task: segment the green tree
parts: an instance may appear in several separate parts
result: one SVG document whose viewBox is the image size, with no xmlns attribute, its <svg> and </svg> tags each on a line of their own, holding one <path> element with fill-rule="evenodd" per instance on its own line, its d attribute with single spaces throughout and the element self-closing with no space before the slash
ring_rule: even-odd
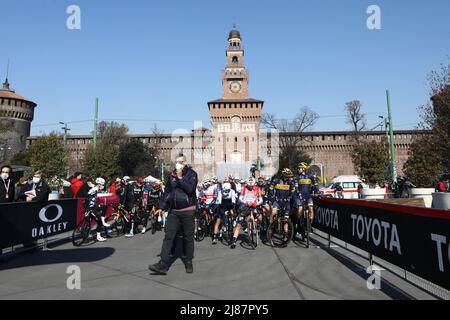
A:
<svg viewBox="0 0 450 320">
<path fill-rule="evenodd" d="M 155 175 L 158 173 L 157 162 L 158 155 L 155 149 L 147 147 L 139 140 L 133 140 L 120 145 L 118 159 L 121 170 L 124 175 L 135 176 L 142 176 Z"/>
<path fill-rule="evenodd" d="M 28 150 L 24 150 L 24 151 L 18 153 L 11 159 L 11 163 L 14 165 L 30 166 L 30 154 Z"/>
<path fill-rule="evenodd" d="M 294 174 L 297 172 L 297 168 L 300 163 L 303 162 L 307 163 L 308 165 L 312 163 L 312 158 L 300 148 L 296 146 L 287 146 L 280 151 L 279 162 L 279 175 L 284 168 L 288 168 L 292 170 Z"/>
<path fill-rule="evenodd" d="M 434 150 L 432 139 L 432 136 L 423 136 L 417 139 L 411 144 L 409 152 L 409 157 L 404 166 L 404 171 L 409 180 L 416 186 L 421 187 L 430 188 L 434 187 L 439 176 L 442 172 L 442 167 L 435 157 L 429 155 L 434 155 L 436 150 Z"/>
<path fill-rule="evenodd" d="M 388 144 L 384 141 L 380 142 L 372 141 L 368 141 L 355 144 L 353 150 L 352 161 L 358 175 L 368 180 L 371 185 L 374 185 L 385 180 L 387 175 L 387 169 L 389 164 L 388 149 Z"/>
<path fill-rule="evenodd" d="M 128 141 L 128 126 L 114 122 L 100 122 L 98 128 L 98 141 L 95 149 L 92 145 L 86 150 L 83 163 L 83 170 L 90 178 L 103 177 L 110 181 L 122 175 L 122 171 L 119 162 L 119 158 L 120 146 Z"/>
<path fill-rule="evenodd" d="M 405 173 L 412 183 L 419 187 L 434 187 L 436 181 L 440 176 L 450 173 L 450 69 L 450 64 L 442 65 L 440 70 L 431 72 L 428 78 L 431 98 L 430 102 L 420 107 L 419 110 L 422 121 L 419 125 L 420 129 L 429 131 L 429 134 L 425 136 L 418 136 L 411 146 L 409 153 L 409 158 L 404 167 Z"/>
<path fill-rule="evenodd" d="M 105 145 L 99 143 L 96 148 L 89 146 L 85 153 L 83 164 L 83 172 L 89 177 L 93 179 L 99 177 L 103 177 L 108 180 L 111 181 L 120 176 L 121 174 L 121 169 L 118 163 L 118 146 L 113 145 L 109 144 Z"/>
<path fill-rule="evenodd" d="M 67 165 L 69 154 L 68 150 L 64 146 L 62 142 L 62 137 L 54 133 L 52 133 L 39 139 L 29 146 L 27 153 L 29 157 L 29 164 L 33 170 L 41 170 L 43 174 L 46 178 L 51 178 L 55 176 L 62 177 L 66 176 Z"/>
</svg>

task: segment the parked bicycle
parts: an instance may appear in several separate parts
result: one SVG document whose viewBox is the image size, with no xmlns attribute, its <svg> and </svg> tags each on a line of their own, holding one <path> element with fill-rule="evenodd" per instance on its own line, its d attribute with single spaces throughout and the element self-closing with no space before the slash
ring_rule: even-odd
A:
<svg viewBox="0 0 450 320">
<path fill-rule="evenodd" d="M 95 208 L 89 208 L 85 210 L 83 219 L 77 226 L 74 230 L 72 234 L 72 241 L 73 245 L 78 247 L 89 241 L 90 239 L 93 227 L 97 225 L 98 217 Z M 124 216 L 120 207 L 116 208 L 109 206 L 104 207 L 99 206 L 96 210 L 103 210 L 107 211 L 109 207 L 113 209 L 112 214 L 106 216 L 106 223 L 110 223 L 110 227 L 106 230 L 107 236 L 113 236 L 118 237 L 124 234 L 125 228 Z"/>
<path fill-rule="evenodd" d="M 211 210 L 204 206 L 201 206 L 197 212 L 195 219 L 195 224 L 194 237 L 197 242 L 201 242 L 206 238 L 204 237 L 210 236 L 212 235 L 211 231 L 212 223 L 212 214 Z"/>
<path fill-rule="evenodd" d="M 288 245 L 293 238 L 294 228 L 290 218 L 290 213 L 289 209 L 285 208 L 279 211 L 275 217 L 273 221 L 269 226 L 266 233 L 266 237 L 268 242 L 274 247 L 284 247 Z"/>
<path fill-rule="evenodd" d="M 225 214 L 227 218 L 226 223 L 222 225 L 220 232 L 219 239 L 222 243 L 228 246 L 231 245 L 233 237 L 236 218 L 232 213 L 231 211 L 226 211 Z"/>
</svg>

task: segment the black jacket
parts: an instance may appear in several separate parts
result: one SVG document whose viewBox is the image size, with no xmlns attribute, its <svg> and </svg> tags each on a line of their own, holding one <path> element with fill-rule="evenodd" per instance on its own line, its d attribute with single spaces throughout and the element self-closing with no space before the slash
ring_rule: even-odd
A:
<svg viewBox="0 0 450 320">
<path fill-rule="evenodd" d="M 7 203 L 12 202 L 14 201 L 15 193 L 15 187 L 11 179 L 4 180 L 0 178 L 0 203 Z M 8 199 L 6 198 L 7 190 L 6 191 L 9 182 Z"/>
<path fill-rule="evenodd" d="M 173 209 L 182 209 L 196 205 L 196 190 L 198 182 L 198 177 L 196 172 L 190 167 L 186 166 L 183 172 L 183 176 L 180 180 L 177 176 L 176 172 L 173 173 L 168 177 L 164 193 L 162 197 L 158 207 L 162 209 L 167 211 Z"/>
<path fill-rule="evenodd" d="M 120 200 L 121 204 L 124 206 L 127 211 L 131 211 L 135 203 L 134 189 L 133 185 L 129 184 L 128 185 L 124 185 L 119 189 L 118 193 Z"/>
<path fill-rule="evenodd" d="M 42 181 L 37 184 L 36 185 L 33 182 L 28 182 L 23 188 L 19 197 L 23 200 L 26 200 L 26 197 L 25 192 L 33 190 L 33 186 L 35 185 L 36 196 L 32 201 L 35 202 L 45 203 L 48 199 L 48 198 L 50 191 L 49 186 L 44 182 Z"/>
</svg>

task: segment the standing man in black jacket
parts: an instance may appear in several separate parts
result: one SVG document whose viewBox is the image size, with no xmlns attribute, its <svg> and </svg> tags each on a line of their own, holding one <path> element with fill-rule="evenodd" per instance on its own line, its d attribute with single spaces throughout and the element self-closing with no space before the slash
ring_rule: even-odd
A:
<svg viewBox="0 0 450 320">
<path fill-rule="evenodd" d="M 161 259 L 157 264 L 148 266 L 150 270 L 156 273 L 166 275 L 169 269 L 169 262 L 173 244 L 176 239 L 177 232 L 180 228 L 183 234 L 184 250 L 185 255 L 182 259 L 185 265 L 187 273 L 193 273 L 193 266 L 192 262 L 194 255 L 194 219 L 196 207 L 196 190 L 198 182 L 198 178 L 197 174 L 191 167 L 187 165 L 185 156 L 181 154 L 176 158 L 176 170 L 168 177 L 165 190 L 160 202 L 158 213 L 159 215 L 163 211 L 169 211 L 161 253 Z"/>
<path fill-rule="evenodd" d="M 48 200 L 50 189 L 48 185 L 42 178 L 42 171 L 36 171 L 33 176 L 32 180 L 27 183 L 24 187 L 19 197 L 28 202 L 38 202 L 44 205 Z"/>
<path fill-rule="evenodd" d="M 0 203 L 10 203 L 14 201 L 15 193 L 15 187 L 11 179 L 12 169 L 10 166 L 2 166 L 1 168 L 0 183 Z"/>
</svg>

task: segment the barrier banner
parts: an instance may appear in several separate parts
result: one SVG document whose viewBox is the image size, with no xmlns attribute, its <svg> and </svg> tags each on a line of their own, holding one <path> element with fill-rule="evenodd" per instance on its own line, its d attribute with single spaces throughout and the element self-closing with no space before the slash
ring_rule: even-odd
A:
<svg viewBox="0 0 450 320">
<path fill-rule="evenodd" d="M 315 215 L 313 223 L 313 227 L 372 254 L 436 284 L 450 290 L 450 211 L 387 204 L 370 201 L 321 198 L 315 198 Z"/>
<path fill-rule="evenodd" d="M 0 204 L 0 248 L 4 248 L 23 243 L 27 243 L 73 230 L 76 228 L 78 205 L 79 201 L 76 199 L 67 199 L 69 200 L 50 201 L 44 205 L 37 203 L 22 203 Z"/>
</svg>

